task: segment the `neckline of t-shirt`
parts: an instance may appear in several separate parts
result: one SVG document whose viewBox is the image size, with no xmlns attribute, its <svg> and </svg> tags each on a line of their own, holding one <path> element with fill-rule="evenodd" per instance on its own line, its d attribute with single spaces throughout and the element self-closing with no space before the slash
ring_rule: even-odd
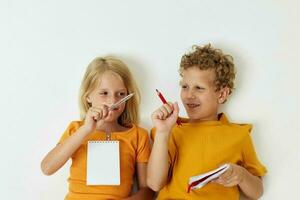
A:
<svg viewBox="0 0 300 200">
<path fill-rule="evenodd" d="M 115 132 L 110 132 L 110 134 L 115 135 L 124 135 L 132 132 L 136 127 L 136 125 L 135 124 L 131 124 L 131 126 L 128 130 Z M 105 131 L 95 130 L 94 133 L 98 133 L 105 134 L 107 133 Z"/>
<path fill-rule="evenodd" d="M 189 118 L 179 117 L 180 118 L 182 122 L 181 125 L 186 126 L 201 126 L 208 125 L 206 126 L 215 125 L 221 125 L 225 123 L 229 123 L 228 122 L 226 115 L 223 113 L 219 113 L 218 115 L 218 119 L 216 120 L 209 120 L 194 122 L 188 122 Z"/>
<path fill-rule="evenodd" d="M 214 120 L 208 120 L 206 121 L 194 122 L 190 123 L 192 122 L 182 122 L 181 125 L 184 126 L 207 126 L 216 125 L 220 125 L 224 124 L 220 121 Z"/>
</svg>

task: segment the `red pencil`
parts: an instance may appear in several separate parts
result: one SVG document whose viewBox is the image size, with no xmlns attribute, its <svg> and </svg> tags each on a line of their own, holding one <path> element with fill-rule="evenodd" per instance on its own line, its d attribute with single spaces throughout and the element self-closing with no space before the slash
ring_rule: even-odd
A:
<svg viewBox="0 0 300 200">
<path fill-rule="evenodd" d="M 163 95 L 162 94 L 157 88 L 156 90 L 157 94 L 163 103 L 163 104 L 167 104 L 167 102 Z M 176 125 L 181 125 L 180 119 L 178 117 L 176 123 L 178 124 Z"/>
</svg>

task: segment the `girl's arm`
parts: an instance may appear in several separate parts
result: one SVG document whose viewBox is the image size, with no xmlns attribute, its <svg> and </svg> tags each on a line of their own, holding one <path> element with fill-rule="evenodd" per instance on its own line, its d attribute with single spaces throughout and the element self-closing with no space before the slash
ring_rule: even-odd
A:
<svg viewBox="0 0 300 200">
<path fill-rule="evenodd" d="M 251 173 L 247 171 L 244 167 L 234 164 L 230 164 L 230 167 L 224 174 L 214 181 L 215 182 L 222 185 L 226 187 L 230 187 L 238 185 L 239 187 L 245 195 L 251 199 L 257 199 L 261 197 L 263 193 L 263 185 L 262 180 L 261 178 L 251 174 Z"/>
<path fill-rule="evenodd" d="M 42 172 L 46 175 L 51 175 L 61 168 L 73 154 L 80 146 L 87 135 L 95 130 L 97 122 L 99 124 L 103 123 L 103 119 L 105 119 L 108 115 L 108 107 L 105 105 L 101 105 L 97 107 L 90 107 L 87 113 L 85 118 L 84 125 L 80 127 L 77 131 L 64 141 L 63 143 L 59 144 L 46 155 L 41 164 Z"/>
<path fill-rule="evenodd" d="M 73 134 L 62 143 L 59 144 L 46 155 L 41 164 L 41 168 L 43 173 L 46 175 L 51 175 L 54 173 L 64 165 L 67 161 L 79 147 L 84 139 L 89 133 L 89 131 L 85 129 L 86 128 L 82 126 Z"/>
<path fill-rule="evenodd" d="M 149 200 L 153 199 L 154 193 L 151 189 L 147 187 L 146 181 L 147 177 L 147 163 L 137 163 L 137 174 L 139 189 L 135 194 L 130 197 L 125 199 L 126 200 L 141 200 L 141 199 L 145 200 Z"/>
<path fill-rule="evenodd" d="M 178 115 L 179 109 L 177 103 L 172 104 L 165 104 L 159 109 L 155 111 L 152 115 L 152 119 L 153 123 L 156 128 L 156 133 L 152 149 L 150 156 L 148 165 L 147 178 L 147 184 L 153 191 L 158 191 L 166 185 L 167 181 L 169 168 L 168 157 L 168 152 L 169 136 L 172 128 L 176 122 Z"/>
</svg>

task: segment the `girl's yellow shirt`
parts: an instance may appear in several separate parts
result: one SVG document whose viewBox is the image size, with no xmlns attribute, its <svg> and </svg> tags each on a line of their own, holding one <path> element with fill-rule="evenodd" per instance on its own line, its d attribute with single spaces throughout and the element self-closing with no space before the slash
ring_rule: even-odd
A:
<svg viewBox="0 0 300 200">
<path fill-rule="evenodd" d="M 134 176 L 136 165 L 136 163 L 142 163 L 147 162 L 150 155 L 150 149 L 149 136 L 146 130 L 133 124 L 128 131 L 111 133 L 111 140 L 118 140 L 120 143 L 120 170 L 121 184 L 118 186 L 90 186 L 86 185 L 86 176 L 87 154 L 87 142 L 93 140 L 105 140 L 106 136 L 105 132 L 96 131 L 88 136 L 78 149 L 72 156 L 72 163 L 70 169 L 70 175 L 68 180 L 69 184 L 69 191 L 64 200 L 89 200 L 112 199 L 121 199 L 130 195 L 134 180 Z M 81 121 L 73 121 L 69 126 L 62 136 L 59 142 L 61 143 L 75 132 L 84 123 Z"/>
<path fill-rule="evenodd" d="M 257 157 L 250 134 L 252 126 L 248 124 L 238 124 L 230 123 L 224 114 L 219 114 L 219 121 L 208 121 L 196 123 L 185 123 L 184 119 L 181 127 L 175 126 L 172 131 L 169 143 L 169 182 L 159 193 L 157 200 L 168 199 L 213 200 L 239 200 L 239 190 L 237 186 L 233 187 L 226 187 L 214 183 L 210 183 L 199 189 L 187 193 L 188 183 L 190 177 L 204 173 L 214 169 L 225 163 L 234 163 L 242 166 L 255 176 L 263 176 L 266 172 L 266 168 L 262 165 Z M 151 134 L 152 138 L 156 135 L 154 128 Z"/>
</svg>

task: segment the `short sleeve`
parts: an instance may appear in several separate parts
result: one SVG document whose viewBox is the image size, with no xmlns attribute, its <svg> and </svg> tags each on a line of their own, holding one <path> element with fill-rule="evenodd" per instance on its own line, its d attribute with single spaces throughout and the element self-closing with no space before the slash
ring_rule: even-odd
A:
<svg viewBox="0 0 300 200">
<path fill-rule="evenodd" d="M 138 129 L 138 139 L 137 156 L 137 162 L 143 163 L 144 162 L 148 162 L 150 155 L 150 141 L 148 133 L 145 129 L 139 128 Z"/>
<path fill-rule="evenodd" d="M 242 148 L 243 166 L 245 168 L 253 175 L 261 177 L 265 175 L 267 171 L 265 167 L 265 166 L 262 165 L 257 156 L 253 143 L 249 132 L 245 138 Z"/>
<path fill-rule="evenodd" d="M 58 143 L 58 144 L 63 142 L 75 132 L 76 132 L 76 130 L 80 127 L 82 123 L 79 121 L 72 121 L 68 126 L 61 137 Z"/>
</svg>

